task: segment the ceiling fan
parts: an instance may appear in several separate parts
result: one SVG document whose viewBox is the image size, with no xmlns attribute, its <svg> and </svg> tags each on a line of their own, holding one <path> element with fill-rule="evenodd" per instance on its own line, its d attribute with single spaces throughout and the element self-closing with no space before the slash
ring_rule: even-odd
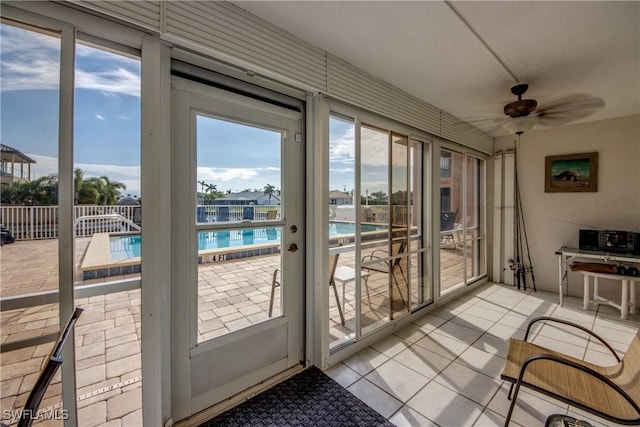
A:
<svg viewBox="0 0 640 427">
<path fill-rule="evenodd" d="M 590 115 L 604 106 L 604 102 L 601 98 L 583 94 L 570 95 L 559 99 L 545 106 L 538 107 L 537 101 L 533 99 L 521 99 L 529 86 L 525 83 L 518 83 L 511 88 L 511 92 L 519 98 L 505 105 L 503 111 L 508 117 L 502 124 L 503 128 L 513 134 L 521 134 L 528 131 L 537 123 L 549 126 L 559 126 Z"/>
</svg>

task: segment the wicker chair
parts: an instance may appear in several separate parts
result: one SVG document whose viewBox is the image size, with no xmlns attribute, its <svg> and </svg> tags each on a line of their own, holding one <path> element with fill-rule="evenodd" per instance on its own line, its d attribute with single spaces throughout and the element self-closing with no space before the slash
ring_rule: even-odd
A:
<svg viewBox="0 0 640 427">
<path fill-rule="evenodd" d="M 624 425 L 640 425 L 640 331 L 636 334 L 622 361 L 609 344 L 590 330 L 574 323 L 559 319 L 544 316 L 533 319 L 528 325 L 524 340 L 511 339 L 504 369 L 502 379 L 512 382 L 508 397 L 511 403 L 505 423 L 505 427 L 509 424 L 516 402 L 520 386 L 528 387 L 600 417 Z M 602 366 L 580 360 L 526 341 L 533 324 L 542 321 L 547 321 L 559 323 L 584 331 L 602 343 L 613 355 L 617 363 L 611 366 Z"/>
</svg>

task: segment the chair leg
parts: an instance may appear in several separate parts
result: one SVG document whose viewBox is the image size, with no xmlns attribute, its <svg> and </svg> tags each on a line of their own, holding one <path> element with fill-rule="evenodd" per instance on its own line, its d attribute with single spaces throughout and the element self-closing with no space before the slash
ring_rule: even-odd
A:
<svg viewBox="0 0 640 427">
<path fill-rule="evenodd" d="M 515 384 L 515 389 L 513 395 L 511 399 L 511 403 L 509 409 L 505 422 L 504 427 L 508 427 L 517 399 L 517 396 L 519 391 L 520 385 L 520 380 L 516 383 L 512 383 L 511 387 L 513 390 L 514 384 Z M 510 393 L 511 395 L 511 389 L 510 391 L 509 395 Z"/>
<path fill-rule="evenodd" d="M 335 284 L 335 280 L 330 283 L 330 287 L 333 287 L 335 297 L 342 325 L 345 325 L 345 321 L 338 294 L 337 288 Z"/>
<path fill-rule="evenodd" d="M 368 284 L 368 277 L 366 277 L 364 278 L 365 286 L 365 290 L 367 295 L 368 303 L 368 304 L 371 309 L 371 302 L 369 289 Z"/>
<path fill-rule="evenodd" d="M 405 301 L 402 295 L 401 289 L 394 272 L 392 272 L 392 276 L 396 284 L 397 289 L 398 287 L 399 295 L 400 295 L 403 306 L 405 305 Z M 406 281 L 405 282 L 406 284 Z"/>
<path fill-rule="evenodd" d="M 269 311 L 268 316 L 271 317 L 272 315 L 273 306 L 274 302 L 275 290 L 276 286 L 280 284 L 277 281 L 277 274 L 279 271 L 279 269 L 275 269 L 272 279 L 272 283 L 270 299 Z"/>
<path fill-rule="evenodd" d="M 512 394 L 515 383 L 511 383 L 511 384 L 508 395 L 508 400 L 512 400 Z"/>
</svg>

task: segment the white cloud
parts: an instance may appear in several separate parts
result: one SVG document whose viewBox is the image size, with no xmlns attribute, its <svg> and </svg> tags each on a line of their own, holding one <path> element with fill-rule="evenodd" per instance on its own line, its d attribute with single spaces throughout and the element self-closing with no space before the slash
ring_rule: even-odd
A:
<svg viewBox="0 0 640 427">
<path fill-rule="evenodd" d="M 59 88 L 60 56 L 60 42 L 58 38 L 49 36 L 2 24 L 2 62 L 1 66 L 2 78 L 2 91 L 33 90 L 54 90 Z M 135 96 L 140 97 L 140 89 L 139 62 L 126 57 L 86 46 L 77 45 L 76 54 L 81 64 L 81 58 L 89 58 L 104 68 L 98 72 L 85 69 L 77 68 L 75 76 L 75 88 L 101 91 L 104 94 L 114 94 Z"/>
<path fill-rule="evenodd" d="M 336 136 L 332 135 L 329 148 L 329 158 L 331 162 L 350 163 L 354 163 L 355 159 L 355 142 L 353 128 L 349 128 L 342 135 Z"/>
<path fill-rule="evenodd" d="M 76 71 L 76 78 L 75 82 L 76 88 L 102 91 L 105 95 L 116 94 L 120 94 L 136 96 L 140 97 L 140 76 L 128 69 L 120 68 L 99 72 L 90 72 L 78 69 Z"/>
<path fill-rule="evenodd" d="M 361 155 L 361 162 L 364 168 L 366 166 L 383 166 L 389 164 L 388 143 L 388 136 L 386 132 L 382 132 L 364 127 L 363 126 L 361 134 L 361 142 L 362 146 Z"/>
<path fill-rule="evenodd" d="M 248 188 L 255 189 L 255 188 L 262 189 L 266 184 L 270 184 L 281 189 L 281 173 L 280 168 L 274 167 L 248 168 L 225 168 L 197 167 L 197 181 L 203 181 L 216 185 L 218 190 L 222 191 L 226 191 L 230 189 L 233 191 L 240 191 Z"/>
<path fill-rule="evenodd" d="M 223 168 L 197 167 L 197 181 L 218 182 L 223 182 L 225 183 L 235 181 L 250 181 L 267 172 L 280 172 L 279 168 L 272 167 L 260 168 Z"/>
<path fill-rule="evenodd" d="M 240 180 L 249 180 L 257 176 L 258 174 L 257 170 L 248 168 L 220 168 L 198 167 L 197 172 L 197 177 L 199 181 L 216 182 L 218 181 L 225 182 Z"/>
<path fill-rule="evenodd" d="M 96 114 L 95 117 L 100 120 L 104 120 L 102 121 L 106 120 L 102 115 L 98 114 Z"/>
</svg>

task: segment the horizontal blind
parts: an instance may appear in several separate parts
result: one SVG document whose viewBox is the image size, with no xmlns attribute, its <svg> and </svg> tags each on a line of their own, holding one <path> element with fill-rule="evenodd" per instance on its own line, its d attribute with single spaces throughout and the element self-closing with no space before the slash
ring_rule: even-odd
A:
<svg viewBox="0 0 640 427">
<path fill-rule="evenodd" d="M 161 31 L 161 1 L 98 1 L 76 0 L 71 0 L 71 2 L 89 9 L 100 12 L 113 17 L 116 17 L 124 21 L 157 31 Z"/>
<path fill-rule="evenodd" d="M 486 154 L 493 154 L 493 137 L 482 132 L 470 124 L 461 120 L 446 112 L 441 111 L 441 131 L 440 136 L 444 138 L 475 149 Z"/>
<path fill-rule="evenodd" d="M 348 63 L 329 54 L 327 60 L 327 82 L 329 95 L 342 100 L 433 134 L 438 135 L 440 130 L 440 110 L 406 93 L 384 81 L 368 74 Z"/>
<path fill-rule="evenodd" d="M 198 44 L 273 72 L 292 80 L 323 90 L 326 88 L 325 51 L 310 46 L 288 33 L 228 2 L 186 2 L 166 2 L 165 33 Z"/>
<path fill-rule="evenodd" d="M 154 29 L 165 35 L 206 48 L 256 67 L 254 71 L 265 70 L 299 84 L 303 87 L 326 93 L 332 97 L 430 133 L 488 154 L 493 153 L 493 138 L 474 127 L 435 107 L 348 63 L 309 44 L 281 29 L 231 3 L 218 1 L 207 2 L 185 1 L 97 1 L 73 0 L 73 3 L 148 28 Z"/>
</svg>

